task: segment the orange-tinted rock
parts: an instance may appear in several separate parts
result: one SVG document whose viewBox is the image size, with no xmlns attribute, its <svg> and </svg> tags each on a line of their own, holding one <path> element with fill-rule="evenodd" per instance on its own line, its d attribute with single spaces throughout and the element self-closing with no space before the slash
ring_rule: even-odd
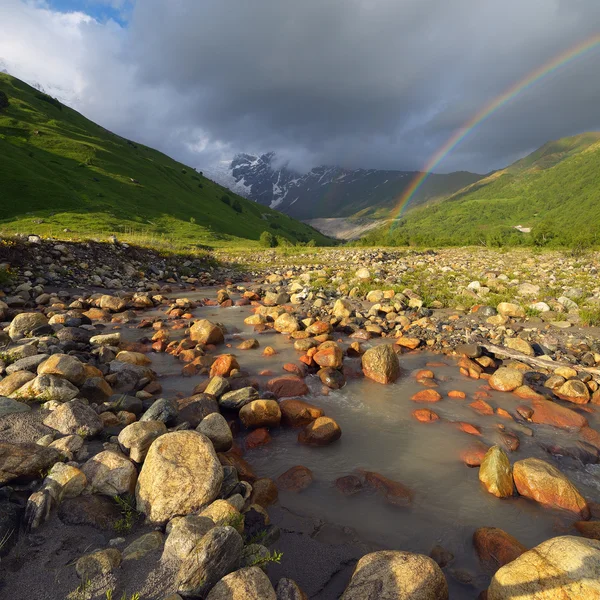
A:
<svg viewBox="0 0 600 600">
<path fill-rule="evenodd" d="M 365 477 L 365 484 L 379 492 L 390 503 L 394 505 L 403 507 L 408 506 L 412 503 L 412 491 L 401 483 L 389 479 L 378 473 L 369 471 L 359 471 Z"/>
<path fill-rule="evenodd" d="M 511 432 L 504 432 L 500 434 L 500 439 L 504 447 L 508 450 L 513 452 L 519 449 L 520 443 L 519 439 L 517 435 Z"/>
<path fill-rule="evenodd" d="M 586 426 L 581 429 L 580 434 L 583 440 L 589 444 L 600 450 L 600 432 L 592 428 Z"/>
<path fill-rule="evenodd" d="M 428 402 L 432 403 L 440 401 L 442 397 L 436 390 L 432 389 L 426 389 L 418 392 L 411 397 L 411 400 L 418 402 Z"/>
<path fill-rule="evenodd" d="M 600 540 L 600 521 L 579 521 L 574 523 L 574 527 L 578 530 L 581 535 L 587 538 L 592 539 Z"/>
<path fill-rule="evenodd" d="M 485 569 L 491 574 L 495 573 L 499 568 L 511 562 L 527 551 L 527 548 L 511 535 L 501 529 L 490 527 L 483 527 L 476 530 L 473 536 L 473 543 L 480 561 Z"/>
<path fill-rule="evenodd" d="M 383 344 L 378 346 L 371 348 L 362 355 L 362 368 L 366 377 L 382 384 L 388 384 L 394 382 L 400 375 L 400 368 L 398 358 L 391 344 Z"/>
<path fill-rule="evenodd" d="M 216 357 L 216 358 L 210 369 L 210 377 L 220 376 L 227 377 L 230 375 L 232 370 L 239 370 L 240 366 L 235 356 L 228 354 L 224 354 Z"/>
<path fill-rule="evenodd" d="M 418 380 L 423 379 L 434 379 L 434 375 L 433 371 L 426 369 L 421 369 L 415 374 L 415 378 Z"/>
<path fill-rule="evenodd" d="M 279 489 L 288 491 L 297 492 L 304 490 L 313 482 L 313 475 L 311 470 L 301 465 L 299 465 L 289 469 L 277 478 L 276 482 Z"/>
<path fill-rule="evenodd" d="M 481 442 L 478 442 L 471 445 L 460 453 L 461 460 L 469 467 L 479 467 L 485 456 L 489 448 Z"/>
<path fill-rule="evenodd" d="M 264 348 L 263 353 L 264 356 L 272 356 L 276 354 L 276 351 L 270 346 L 268 346 Z"/>
<path fill-rule="evenodd" d="M 239 412 L 239 418 L 246 428 L 250 429 L 260 427 L 275 427 L 279 426 L 281 419 L 281 412 L 277 401 L 266 399 L 260 399 L 249 402 L 242 407 Z"/>
<path fill-rule="evenodd" d="M 515 389 L 512 393 L 520 398 L 524 399 L 535 400 L 540 400 L 544 401 L 545 397 L 541 394 L 537 392 L 530 387 L 526 385 L 522 385 Z"/>
<path fill-rule="evenodd" d="M 246 448 L 250 449 L 259 447 L 267 444 L 271 442 L 272 438 L 267 429 L 263 427 L 254 430 L 247 435 L 244 442 Z"/>
<path fill-rule="evenodd" d="M 509 412 L 504 409 L 499 407 L 495 411 L 497 415 L 503 418 L 510 420 L 514 420 L 512 416 Z"/>
<path fill-rule="evenodd" d="M 458 365 L 461 371 L 461 373 L 474 379 L 479 379 L 481 374 L 483 373 L 483 367 L 466 357 L 462 357 L 458 362 Z"/>
<path fill-rule="evenodd" d="M 477 412 L 482 415 L 492 415 L 494 412 L 492 407 L 488 403 L 483 400 L 479 399 L 469 404 L 469 406 Z"/>
<path fill-rule="evenodd" d="M 564 400 L 578 404 L 587 404 L 590 400 L 590 392 L 585 383 L 577 379 L 569 379 L 557 390 L 555 390 L 555 394 L 560 398 Z"/>
<path fill-rule="evenodd" d="M 341 368 L 343 361 L 343 354 L 341 348 L 334 342 L 325 342 L 319 347 L 317 351 L 312 357 L 315 363 L 322 367 L 330 367 L 338 369 Z"/>
<path fill-rule="evenodd" d="M 457 425 L 460 430 L 466 433 L 473 435 L 480 436 L 481 434 L 481 430 L 476 426 L 475 425 L 464 422 L 457 422 Z"/>
<path fill-rule="evenodd" d="M 551 464 L 536 458 L 528 458 L 515 462 L 513 469 L 513 475 L 515 484 L 520 495 L 536 501 L 543 505 L 554 508 L 559 508 L 576 513 L 583 519 L 589 519 L 590 511 L 586 501 L 567 477 Z"/>
<path fill-rule="evenodd" d="M 555 403 L 545 400 L 535 400 L 532 406 L 534 412 L 531 418 L 532 423 L 545 424 L 564 429 L 580 429 L 587 425 L 587 420 L 582 416 L 572 410 Z"/>
<path fill-rule="evenodd" d="M 282 368 L 287 372 L 291 373 L 300 377 L 304 377 L 306 374 L 306 369 L 303 365 L 299 365 L 292 363 L 285 363 Z"/>
<path fill-rule="evenodd" d="M 275 394 L 277 398 L 298 396 L 302 396 L 308 394 L 309 390 L 305 382 L 299 377 L 291 375 L 286 375 L 270 379 L 267 384 L 267 389 L 271 392 Z"/>
<path fill-rule="evenodd" d="M 236 468 L 239 478 L 250 483 L 254 482 L 257 478 L 257 477 L 253 469 L 248 462 L 243 459 L 233 449 L 225 453 L 218 453 L 217 455 L 221 464 L 225 466 L 232 466 Z"/>
<path fill-rule="evenodd" d="M 448 397 L 456 399 L 465 399 L 466 397 L 466 393 L 458 390 L 450 390 L 452 391 L 448 392 Z"/>
<path fill-rule="evenodd" d="M 293 399 L 288 399 L 280 402 L 279 406 L 282 414 L 282 424 L 293 427 L 302 427 L 310 423 L 323 415 L 323 411 L 317 407 L 301 400 Z"/>
<path fill-rule="evenodd" d="M 341 430 L 339 426 L 332 418 L 322 416 L 310 423 L 298 434 L 298 442 L 308 445 L 320 446 L 327 445 L 336 441 L 341 437 Z"/>
<path fill-rule="evenodd" d="M 410 337 L 403 337 L 405 336 L 398 338 L 395 340 L 396 345 L 413 350 L 419 347 L 422 341 L 418 338 Z"/>
<path fill-rule="evenodd" d="M 363 483 L 360 477 L 356 475 L 349 475 L 347 476 L 341 477 L 335 480 L 335 485 L 338 490 L 343 494 L 347 496 L 353 495 L 359 492 L 363 489 Z"/>
<path fill-rule="evenodd" d="M 420 422 L 433 422 L 439 420 L 440 417 L 434 412 L 428 409 L 418 409 L 413 411 L 412 412 L 412 416 Z"/>
<path fill-rule="evenodd" d="M 330 333 L 332 329 L 331 325 L 322 321 L 316 321 L 306 328 L 306 331 L 310 334 L 315 336 Z"/>
</svg>

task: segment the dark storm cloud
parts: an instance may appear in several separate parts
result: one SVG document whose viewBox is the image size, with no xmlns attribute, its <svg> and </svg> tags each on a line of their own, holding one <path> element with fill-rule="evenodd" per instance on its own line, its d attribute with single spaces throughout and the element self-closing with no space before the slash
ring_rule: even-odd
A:
<svg viewBox="0 0 600 600">
<path fill-rule="evenodd" d="M 153 144 L 181 159 L 202 166 L 239 151 L 255 152 L 273 150 L 303 167 L 324 163 L 383 168 L 419 168 L 468 119 L 531 71 L 600 30 L 600 2 L 594 0 L 340 0 L 137 0 L 126 29 L 113 24 L 83 23 L 79 29 L 84 46 L 80 59 L 83 81 L 76 100 L 90 116 L 138 140 Z M 483 171 L 499 167 L 550 139 L 600 127 L 597 99 L 600 95 L 600 52 L 594 51 L 527 90 L 487 119 L 439 165 L 439 170 L 464 169 Z M 24 3 L 6 0 L 13 8 Z"/>
</svg>

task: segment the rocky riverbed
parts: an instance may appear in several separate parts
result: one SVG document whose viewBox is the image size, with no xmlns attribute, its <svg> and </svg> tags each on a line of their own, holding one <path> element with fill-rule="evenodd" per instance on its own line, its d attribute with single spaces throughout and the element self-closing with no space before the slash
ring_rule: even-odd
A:
<svg viewBox="0 0 600 600">
<path fill-rule="evenodd" d="M 121 244 L 55 242 L 31 236 L 0 247 L 3 276 L 0 405 L 0 592 L 12 599 L 284 599 L 474 598 L 501 599 L 600 598 L 600 389 L 600 347 L 594 322 L 599 296 L 596 255 L 503 253 L 472 249 L 419 252 L 336 249 L 282 254 L 271 252 L 206 255 L 166 255 Z"/>
</svg>

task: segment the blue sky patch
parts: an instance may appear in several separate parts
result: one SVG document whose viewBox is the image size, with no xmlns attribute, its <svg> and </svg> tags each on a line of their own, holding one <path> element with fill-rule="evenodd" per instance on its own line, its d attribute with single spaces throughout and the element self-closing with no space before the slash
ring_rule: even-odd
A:
<svg viewBox="0 0 600 600">
<path fill-rule="evenodd" d="M 128 17 L 135 0 L 47 0 L 50 8 L 62 12 L 83 12 L 91 16 L 100 22 L 105 22 L 112 19 L 123 26 L 127 24 Z"/>
</svg>

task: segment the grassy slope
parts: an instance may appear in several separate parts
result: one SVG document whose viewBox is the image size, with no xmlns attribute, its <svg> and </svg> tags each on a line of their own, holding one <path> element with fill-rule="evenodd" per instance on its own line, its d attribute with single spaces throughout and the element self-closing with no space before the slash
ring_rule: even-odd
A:
<svg viewBox="0 0 600 600">
<path fill-rule="evenodd" d="M 579 243 L 596 244 L 600 242 L 600 133 L 586 133 L 549 143 L 506 169 L 494 173 L 488 177 L 433 205 L 413 211 L 401 219 L 390 234 L 387 227 L 367 236 L 366 243 L 385 243 L 450 244 L 455 245 L 486 243 L 497 245 L 504 243 L 545 243 L 568 244 Z M 533 227 L 532 235 L 521 235 L 512 228 L 517 225 Z M 546 234 L 543 241 L 538 238 L 543 230 Z"/>
<path fill-rule="evenodd" d="M 10 106 L 0 113 L 0 231 L 59 235 L 67 227 L 75 237 L 114 233 L 122 238 L 156 240 L 179 245 L 192 244 L 220 245 L 247 244 L 249 240 L 257 240 L 265 229 L 292 242 L 306 242 L 313 238 L 320 245 L 330 241 L 315 230 L 278 212 L 245 200 L 156 150 L 129 141 L 108 131 L 65 106 L 58 107 L 37 97 L 38 91 L 17 79 L 0 72 L 0 89 L 9 96 Z M 224 194 L 237 201 L 240 212 L 220 200 Z"/>
</svg>

